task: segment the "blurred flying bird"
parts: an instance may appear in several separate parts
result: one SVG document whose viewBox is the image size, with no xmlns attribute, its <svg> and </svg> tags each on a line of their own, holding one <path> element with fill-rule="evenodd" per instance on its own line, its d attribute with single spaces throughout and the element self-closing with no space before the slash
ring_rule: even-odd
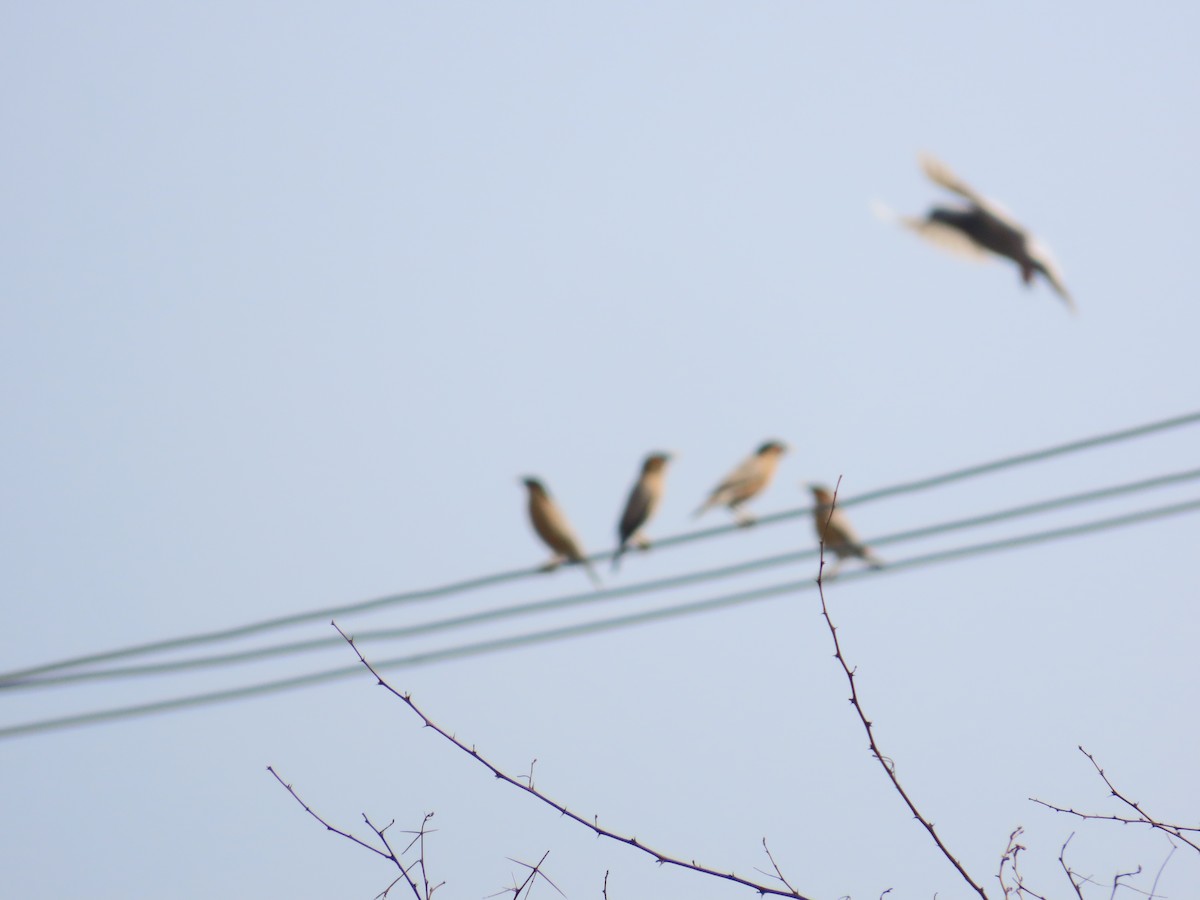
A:
<svg viewBox="0 0 1200 900">
<path fill-rule="evenodd" d="M 835 577 L 844 559 L 851 557 L 862 559 L 875 569 L 883 568 L 884 564 L 867 545 L 862 542 L 843 511 L 835 505 L 835 496 L 824 486 L 812 484 L 808 486 L 813 494 L 816 504 L 813 512 L 817 535 L 825 550 L 835 554 L 837 559 L 833 566 L 826 572 L 824 577 L 831 578 Z"/>
<path fill-rule="evenodd" d="M 574 533 L 562 512 L 539 480 L 531 476 L 521 479 L 528 491 L 528 510 L 532 526 L 537 534 L 556 555 L 543 567 L 543 571 L 552 571 L 565 560 L 582 565 L 595 585 L 600 588 L 602 583 L 587 558 L 577 537 Z"/>
<path fill-rule="evenodd" d="M 1010 259 L 1018 265 L 1024 284 L 1030 285 L 1036 273 L 1045 279 L 1072 311 L 1077 310 L 1051 254 L 998 204 L 980 195 L 957 177 L 947 166 L 928 154 L 922 154 L 920 158 L 922 169 L 933 182 L 965 199 L 965 204 L 953 206 L 934 206 L 923 218 L 899 216 L 879 204 L 874 205 L 880 217 L 896 220 L 930 242 L 958 255 L 978 259 L 988 259 L 990 253 Z"/>
<path fill-rule="evenodd" d="M 650 543 L 639 531 L 654 514 L 663 494 L 665 485 L 665 468 L 672 457 L 669 453 L 656 452 L 648 455 L 643 462 L 641 473 L 630 493 L 618 526 L 619 546 L 613 557 L 612 568 L 617 570 L 621 558 L 632 542 L 645 550 Z"/>
<path fill-rule="evenodd" d="M 783 442 L 772 440 L 761 445 L 755 453 L 744 461 L 735 469 L 712 491 L 707 499 L 692 515 L 697 518 L 711 507 L 725 505 L 733 512 L 739 524 L 744 525 L 753 524 L 754 518 L 738 509 L 741 505 L 755 496 L 768 486 L 776 470 L 779 459 L 788 449 Z"/>
</svg>

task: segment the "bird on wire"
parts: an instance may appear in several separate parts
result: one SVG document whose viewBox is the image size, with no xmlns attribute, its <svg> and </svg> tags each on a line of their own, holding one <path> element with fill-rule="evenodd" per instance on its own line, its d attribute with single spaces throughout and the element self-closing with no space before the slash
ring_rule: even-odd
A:
<svg viewBox="0 0 1200 900">
<path fill-rule="evenodd" d="M 875 204 L 876 213 L 883 218 L 897 221 L 931 243 L 957 255 L 975 259 L 987 259 L 998 256 L 1012 260 L 1019 267 L 1022 280 L 1028 287 L 1039 274 L 1061 298 L 1072 312 L 1076 311 L 1075 304 L 1049 251 L 1042 245 L 1000 205 L 978 193 L 955 175 L 945 164 L 928 154 L 921 154 L 920 165 L 931 181 L 964 199 L 965 204 L 932 207 L 923 217 L 899 216 L 880 204 Z"/>
<path fill-rule="evenodd" d="M 782 441 L 771 440 L 762 444 L 754 454 L 746 459 L 716 486 L 702 505 L 693 513 L 693 517 L 698 517 L 714 506 L 727 506 L 734 514 L 739 525 L 753 525 L 754 518 L 740 509 L 743 504 L 763 491 L 770 483 L 775 473 L 780 457 L 789 449 Z"/>
<path fill-rule="evenodd" d="M 612 568 L 616 571 L 622 556 L 632 543 L 644 550 L 650 546 L 650 542 L 640 531 L 654 514 L 664 494 L 666 467 L 672 458 L 671 454 L 663 452 L 653 452 L 644 459 L 639 477 L 631 490 L 618 525 L 618 547 L 612 559 Z"/>
<path fill-rule="evenodd" d="M 542 567 L 542 571 L 552 571 L 565 561 L 582 565 L 597 588 L 602 586 L 601 580 L 588 560 L 580 542 L 563 513 L 539 479 L 532 477 L 526 477 L 521 480 L 528 492 L 528 511 L 533 530 L 554 553 L 554 557 Z"/>
<path fill-rule="evenodd" d="M 885 564 L 858 536 L 843 511 L 836 507 L 834 494 L 825 486 L 810 483 L 809 487 L 816 503 L 813 512 L 817 535 L 824 548 L 836 555 L 837 560 L 823 577 L 834 578 L 846 558 L 858 558 L 864 561 L 872 568 L 881 569 Z"/>
</svg>

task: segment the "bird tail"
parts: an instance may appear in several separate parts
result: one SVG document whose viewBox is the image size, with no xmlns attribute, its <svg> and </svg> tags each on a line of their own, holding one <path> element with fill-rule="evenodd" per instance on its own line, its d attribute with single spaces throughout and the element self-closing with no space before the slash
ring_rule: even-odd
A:
<svg viewBox="0 0 1200 900">
<path fill-rule="evenodd" d="M 713 506 L 713 501 L 711 498 L 706 501 L 692 513 L 692 518 L 695 519 L 703 515 L 707 510 Z"/>
<path fill-rule="evenodd" d="M 612 557 L 612 563 L 611 568 L 614 572 L 618 570 L 621 558 L 628 548 L 626 542 L 622 541 Z"/>
<path fill-rule="evenodd" d="M 862 547 L 861 558 L 868 564 L 870 568 L 878 570 L 886 567 L 886 562 L 876 555 L 870 547 Z"/>
<path fill-rule="evenodd" d="M 603 587 L 603 583 L 589 560 L 585 559 L 580 561 L 597 590 Z"/>
</svg>

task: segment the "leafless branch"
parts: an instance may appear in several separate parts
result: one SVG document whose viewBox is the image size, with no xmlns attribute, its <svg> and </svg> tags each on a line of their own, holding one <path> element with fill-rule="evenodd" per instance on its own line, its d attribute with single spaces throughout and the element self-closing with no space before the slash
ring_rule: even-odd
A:
<svg viewBox="0 0 1200 900">
<path fill-rule="evenodd" d="M 1157 871 L 1149 896 L 1150 900 L 1154 900 L 1157 896 L 1157 887 L 1162 874 L 1165 869 L 1167 864 L 1174 853 L 1178 849 L 1176 845 L 1172 844 L 1170 850 Z"/>
<path fill-rule="evenodd" d="M 1137 813 L 1138 818 L 1080 812 L 1073 809 L 1061 807 L 1036 798 L 1028 798 L 1038 804 L 1057 812 L 1072 815 L 1085 820 L 1095 820 L 1116 822 L 1122 824 L 1140 824 L 1159 830 L 1200 852 L 1200 845 L 1193 839 L 1188 837 L 1186 833 L 1200 834 L 1200 827 L 1188 826 L 1162 822 L 1148 815 L 1139 804 L 1129 799 L 1116 788 L 1093 756 L 1080 745 L 1079 751 L 1087 757 L 1113 796 Z"/>
<path fill-rule="evenodd" d="M 817 581 L 822 613 L 830 632 L 835 648 L 835 658 L 839 661 L 848 680 L 851 694 L 850 699 L 867 733 L 871 753 L 880 763 L 891 782 L 914 816 L 925 828 L 941 852 L 982 900 L 988 900 L 986 892 L 968 873 L 939 837 L 933 824 L 922 815 L 900 783 L 895 773 L 895 767 L 879 748 L 874 735 L 872 723 L 866 715 L 860 702 L 855 683 L 855 670 L 849 666 L 842 652 L 836 628 L 830 617 L 824 593 L 823 577 L 825 564 L 825 548 L 822 540 L 820 548 L 820 558 Z M 839 477 L 830 506 L 829 513 L 830 518 L 836 506 L 837 492 L 841 481 Z"/>
<path fill-rule="evenodd" d="M 1084 900 L 1081 890 L 1082 879 L 1077 882 L 1075 873 L 1072 871 L 1065 861 L 1065 852 L 1068 845 L 1074 836 L 1074 831 L 1066 840 L 1060 849 L 1059 859 L 1060 865 L 1067 876 L 1075 893 L 1078 900 Z"/>
<path fill-rule="evenodd" d="M 536 798 L 565 817 L 582 825 L 600 836 L 630 846 L 650 856 L 659 864 L 673 866 L 721 879 L 750 888 L 760 894 L 804 900 L 811 899 L 791 889 L 783 890 L 739 876 L 732 872 L 724 872 L 656 850 L 634 836 L 625 836 L 598 825 L 598 819 L 590 821 L 535 788 L 504 772 L 480 753 L 475 747 L 469 746 L 434 722 L 418 707 L 409 694 L 399 691 L 386 682 L 358 648 L 353 638 L 344 632 L 335 621 L 333 626 L 356 654 L 359 660 L 375 679 L 377 684 L 403 702 L 422 722 L 424 726 L 431 729 L 486 768 L 498 779 Z"/>
<path fill-rule="evenodd" d="M 561 896 L 566 897 L 554 882 L 549 879 L 540 868 L 548 856 L 548 850 L 535 866 L 510 857 L 509 860 L 530 870 L 529 874 L 519 886 L 515 882 L 515 877 L 513 887 L 507 888 L 488 897 L 495 897 L 504 895 L 511 892 L 514 900 L 519 900 L 523 892 L 527 900 L 531 893 L 533 885 L 539 877 L 551 885 Z"/>
<path fill-rule="evenodd" d="M 402 879 L 408 884 L 416 900 L 430 900 L 432 893 L 426 880 L 426 893 L 423 897 L 409 873 L 410 867 L 406 867 L 392 849 L 385 835 L 386 830 L 390 825 L 380 829 L 373 825 L 364 813 L 363 817 L 367 824 L 375 833 L 385 849 L 381 850 L 353 835 L 330 824 L 306 804 L 299 796 L 291 785 L 282 779 L 272 766 L 268 766 L 267 771 L 286 789 L 308 814 L 328 830 L 345 838 L 375 854 L 391 861 L 401 873 L 378 897 L 386 897 L 389 891 Z M 423 869 L 423 854 L 420 861 Z"/>
<path fill-rule="evenodd" d="M 769 849 L 766 838 L 764 836 L 762 843 L 764 850 L 772 866 L 774 873 L 773 877 L 783 884 L 794 896 L 798 893 L 794 887 L 785 877 Z M 769 875 L 769 873 L 756 869 L 765 875 Z"/>
<path fill-rule="evenodd" d="M 1124 873 L 1119 873 L 1114 875 L 1113 882 L 1112 891 L 1110 895 L 1110 900 L 1114 900 L 1118 887 L 1126 887 L 1132 889 L 1129 885 L 1121 885 L 1119 881 L 1123 878 L 1128 878 L 1133 877 L 1141 873 L 1142 869 L 1140 863 L 1135 871 Z M 1139 891 L 1139 893 L 1144 893 Z"/>
<path fill-rule="evenodd" d="M 1018 826 L 1010 835 L 1008 844 L 1001 859 L 997 877 L 1005 898 L 1012 898 L 1019 900 L 1023 896 L 1040 900 L 1048 900 L 1044 896 L 1035 892 L 1027 887 L 1020 872 L 1018 859 L 1020 852 L 1025 851 L 1026 847 L 1018 842 L 1018 838 L 1023 832 L 1023 828 Z M 1007 882 L 1005 875 L 1006 864 L 1012 881 L 1011 887 Z"/>
</svg>

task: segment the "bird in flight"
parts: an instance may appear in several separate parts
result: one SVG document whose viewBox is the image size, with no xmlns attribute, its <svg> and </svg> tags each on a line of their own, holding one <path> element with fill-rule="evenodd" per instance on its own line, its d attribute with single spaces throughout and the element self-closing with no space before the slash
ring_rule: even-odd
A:
<svg viewBox="0 0 1200 900">
<path fill-rule="evenodd" d="M 1000 256 L 1012 260 L 1019 267 L 1022 281 L 1029 286 L 1038 274 L 1045 280 L 1074 313 L 1075 304 L 1049 251 L 1042 245 L 1000 205 L 978 193 L 953 173 L 945 164 L 928 154 L 922 154 L 920 161 L 923 171 L 934 183 L 959 196 L 965 203 L 945 206 L 935 205 L 922 217 L 899 216 L 877 203 L 876 210 L 882 217 L 896 220 L 930 242 L 958 255 L 978 259 Z"/>
</svg>

